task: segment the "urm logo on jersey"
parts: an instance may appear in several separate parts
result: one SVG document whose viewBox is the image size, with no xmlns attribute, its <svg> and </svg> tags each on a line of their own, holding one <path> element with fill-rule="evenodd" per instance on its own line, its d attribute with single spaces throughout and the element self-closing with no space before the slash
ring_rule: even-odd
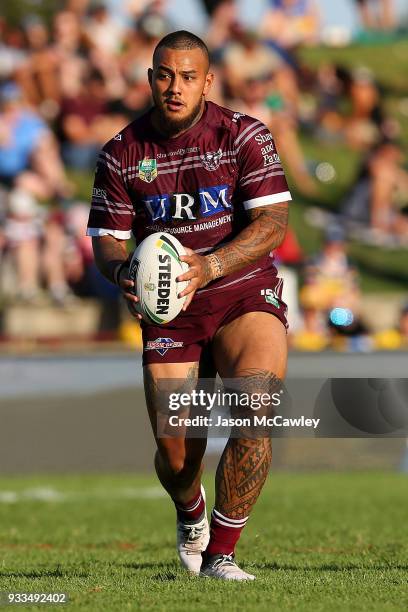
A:
<svg viewBox="0 0 408 612">
<path fill-rule="evenodd" d="M 164 194 L 150 196 L 143 199 L 143 203 L 152 221 L 179 222 L 183 222 L 194 221 L 200 218 L 209 217 L 227 210 L 231 210 L 231 205 L 228 191 L 229 185 L 219 185 L 217 186 L 205 187 L 201 188 L 195 193 L 186 193 Z"/>
</svg>

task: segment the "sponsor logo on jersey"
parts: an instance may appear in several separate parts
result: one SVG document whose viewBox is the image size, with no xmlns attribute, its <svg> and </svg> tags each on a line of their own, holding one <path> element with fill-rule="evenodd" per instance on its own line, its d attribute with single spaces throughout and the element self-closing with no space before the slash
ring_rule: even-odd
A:
<svg viewBox="0 0 408 612">
<path fill-rule="evenodd" d="M 200 159 L 203 166 L 206 170 L 211 171 L 218 169 L 224 152 L 220 149 L 216 152 L 210 152 L 200 155 Z"/>
<path fill-rule="evenodd" d="M 263 156 L 264 162 L 264 166 L 266 166 L 271 165 L 276 163 L 280 163 L 280 158 L 278 154 L 277 153 L 267 154 L 269 153 L 264 153 Z"/>
<path fill-rule="evenodd" d="M 156 340 L 148 341 L 146 342 L 145 349 L 146 351 L 151 350 L 156 350 L 162 357 L 169 349 L 176 348 L 182 348 L 184 343 L 179 341 L 175 341 L 170 338 L 157 338 Z"/>
<path fill-rule="evenodd" d="M 257 134 L 254 139 L 259 145 L 272 141 L 273 138 L 271 133 L 269 132 L 262 134 Z"/>
<path fill-rule="evenodd" d="M 158 176 L 157 163 L 156 159 L 146 158 L 139 162 L 138 167 L 138 178 L 145 182 L 150 183 Z"/>
<path fill-rule="evenodd" d="M 181 222 L 195 221 L 200 218 L 209 217 L 232 208 L 229 197 L 229 185 L 218 185 L 216 186 L 199 188 L 199 191 L 194 193 L 183 193 L 152 195 L 142 200 L 143 203 L 152 221 Z"/>
<path fill-rule="evenodd" d="M 196 147 L 180 148 L 176 150 L 164 153 L 157 153 L 156 158 L 161 159 L 174 156 L 180 156 L 186 154 L 195 153 L 199 152 L 199 146 L 194 146 Z"/>
<path fill-rule="evenodd" d="M 236 112 L 233 115 L 232 122 L 237 123 L 237 122 L 239 118 L 245 116 L 245 114 L 244 113 Z"/>
<path fill-rule="evenodd" d="M 123 134 L 119 133 L 114 136 L 114 140 L 119 141 L 123 140 L 122 139 L 122 135 Z"/>
<path fill-rule="evenodd" d="M 92 193 L 93 197 L 106 198 L 107 198 L 107 191 L 104 189 L 94 187 Z"/>
<path fill-rule="evenodd" d="M 276 152 L 275 147 L 273 142 L 273 138 L 271 132 L 264 133 L 258 134 L 253 138 L 259 146 L 264 145 L 261 149 L 261 153 L 263 157 L 264 161 L 264 166 L 273 165 L 271 164 L 280 163 L 280 159 L 278 154 Z"/>
<path fill-rule="evenodd" d="M 275 291 L 271 289 L 267 288 L 269 289 L 262 289 L 260 293 L 264 297 L 266 302 L 273 305 L 277 308 L 280 308 L 280 303 L 279 298 Z"/>
</svg>

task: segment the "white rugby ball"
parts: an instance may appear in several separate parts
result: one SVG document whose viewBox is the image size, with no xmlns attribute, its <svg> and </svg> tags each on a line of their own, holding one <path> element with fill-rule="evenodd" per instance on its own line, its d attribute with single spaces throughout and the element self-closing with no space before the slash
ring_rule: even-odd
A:
<svg viewBox="0 0 408 612">
<path fill-rule="evenodd" d="M 176 278 L 189 269 L 188 264 L 180 261 L 179 257 L 186 254 L 185 250 L 177 238 L 168 233 L 160 232 L 146 237 L 138 246 L 134 252 L 129 266 L 129 279 L 134 282 L 134 292 L 140 301 L 134 305 L 135 310 L 142 315 L 144 321 L 160 325 L 168 323 L 180 313 L 186 297 L 179 298 L 178 295 L 187 287 L 188 281 L 177 282 Z"/>
</svg>

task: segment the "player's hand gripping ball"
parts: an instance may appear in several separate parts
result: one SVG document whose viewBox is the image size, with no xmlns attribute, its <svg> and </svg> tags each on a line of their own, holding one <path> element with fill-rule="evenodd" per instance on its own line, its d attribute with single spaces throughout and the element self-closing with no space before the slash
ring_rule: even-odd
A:
<svg viewBox="0 0 408 612">
<path fill-rule="evenodd" d="M 129 268 L 129 280 L 133 281 L 133 294 L 138 297 L 138 302 L 128 302 L 130 308 L 135 314 L 139 314 L 145 322 L 162 325 L 171 321 L 179 314 L 183 307 L 186 297 L 178 297 L 188 284 L 187 280 L 180 282 L 176 280 L 178 276 L 188 271 L 189 266 L 180 260 L 180 256 L 188 254 L 176 237 L 162 231 L 151 235 L 144 239 L 134 251 Z"/>
</svg>

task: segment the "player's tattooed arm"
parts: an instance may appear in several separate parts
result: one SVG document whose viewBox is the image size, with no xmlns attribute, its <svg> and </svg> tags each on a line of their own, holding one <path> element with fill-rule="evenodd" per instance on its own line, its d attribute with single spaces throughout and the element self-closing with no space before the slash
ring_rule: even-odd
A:
<svg viewBox="0 0 408 612">
<path fill-rule="evenodd" d="M 192 299 L 196 290 L 205 286 L 211 281 L 239 270 L 249 264 L 254 263 L 261 257 L 280 245 L 285 235 L 288 218 L 288 203 L 283 203 L 254 208 L 248 211 L 250 221 L 249 225 L 245 228 L 227 245 L 206 256 L 202 256 L 186 248 L 187 255 L 181 256 L 181 260 L 189 264 L 189 271 L 178 277 L 179 281 L 190 281 L 189 286 L 179 295 L 182 297 L 187 296 L 183 309 L 186 310 Z"/>
<path fill-rule="evenodd" d="M 279 203 L 271 205 L 250 209 L 248 213 L 251 222 L 227 245 L 206 257 L 210 271 L 206 273 L 212 280 L 235 272 L 247 265 L 255 262 L 270 251 L 278 247 L 284 239 L 288 220 L 288 203 Z"/>
<path fill-rule="evenodd" d="M 125 240 L 119 240 L 112 236 L 106 235 L 107 236 L 95 237 L 92 238 L 92 244 L 96 264 L 100 272 L 109 280 L 114 284 L 118 284 L 121 289 L 130 309 L 131 314 L 141 320 L 141 316 L 136 314 L 130 307 L 131 303 L 136 303 L 139 299 L 131 292 L 134 285 L 133 281 L 127 280 L 127 268 L 126 264 L 128 257 Z"/>
</svg>

